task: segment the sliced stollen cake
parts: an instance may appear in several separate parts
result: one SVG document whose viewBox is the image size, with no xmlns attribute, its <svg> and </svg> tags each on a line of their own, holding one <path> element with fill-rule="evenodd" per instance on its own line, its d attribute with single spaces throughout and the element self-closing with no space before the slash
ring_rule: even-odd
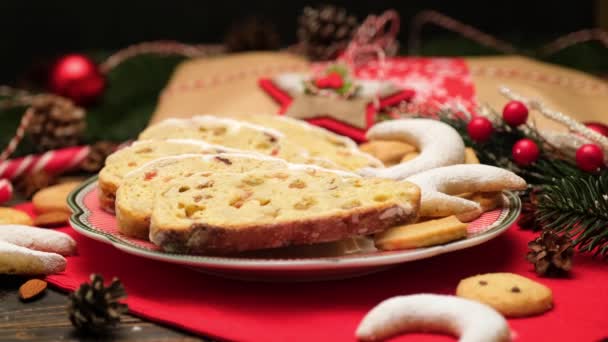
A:
<svg viewBox="0 0 608 342">
<path fill-rule="evenodd" d="M 184 119 L 167 119 L 147 128 L 139 135 L 139 139 L 164 139 L 179 138 L 203 140 L 208 143 L 244 150 L 251 151 L 280 158 L 298 163 L 306 163 L 311 161 L 311 157 L 304 146 L 300 146 L 289 141 L 284 134 L 277 130 L 246 122 L 227 118 L 222 118 L 210 115 L 202 115 Z M 330 160 L 320 162 L 331 163 Z"/>
<path fill-rule="evenodd" d="M 229 153 L 231 154 L 209 154 L 205 155 L 187 154 L 160 158 L 149 162 L 124 176 L 116 193 L 115 209 L 119 230 L 126 235 L 147 239 L 150 220 L 156 193 L 165 184 L 176 178 L 187 178 L 202 174 L 206 175 L 217 171 L 244 172 L 258 168 L 273 169 L 284 169 L 289 165 L 285 160 L 259 155 Z M 199 184 L 195 186 L 205 186 Z"/>
<path fill-rule="evenodd" d="M 245 153 L 244 151 L 207 143 L 201 140 L 185 139 L 169 139 L 167 140 L 143 140 L 135 142 L 130 146 L 117 151 L 107 157 L 104 168 L 99 173 L 99 178 L 98 183 L 100 204 L 102 208 L 110 212 L 114 212 L 114 204 L 116 192 L 122 180 L 125 175 L 152 160 L 167 156 L 186 154 L 210 154 L 230 152 L 233 153 Z"/>
<path fill-rule="evenodd" d="M 326 129 L 310 124 L 305 121 L 288 117 L 276 115 L 252 114 L 234 115 L 235 118 L 277 130 L 284 134 L 288 140 L 299 146 L 305 147 L 311 156 L 325 158 L 331 160 L 347 170 L 354 171 L 364 167 L 383 167 L 382 162 L 370 155 L 358 149 L 357 144 L 349 138 L 334 133 Z"/>
<path fill-rule="evenodd" d="M 171 252 L 202 254 L 224 254 L 252 250 L 334 241 L 357 235 L 369 235 L 416 219 L 421 191 L 412 183 L 376 178 L 362 178 L 354 174 L 308 166 L 291 164 L 287 168 L 275 170 L 259 169 L 243 173 L 230 172 L 200 173 L 187 177 L 181 176 L 164 185 L 163 189 L 158 191 L 151 217 L 150 240 L 164 249 Z"/>
</svg>

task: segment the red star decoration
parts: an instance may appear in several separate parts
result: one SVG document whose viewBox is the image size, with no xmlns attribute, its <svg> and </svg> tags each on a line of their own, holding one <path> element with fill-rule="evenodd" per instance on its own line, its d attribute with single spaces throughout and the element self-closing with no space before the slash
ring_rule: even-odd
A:
<svg viewBox="0 0 608 342">
<path fill-rule="evenodd" d="M 326 128 L 340 134 L 348 136 L 358 142 L 365 141 L 365 133 L 376 121 L 376 116 L 378 112 L 371 102 L 367 104 L 364 114 L 366 125 L 364 128 L 355 126 L 354 122 L 360 122 L 361 118 L 354 118 L 348 122 L 338 119 L 337 115 L 330 113 L 311 113 L 309 117 L 300 117 L 306 119 L 309 123 Z M 288 93 L 280 88 L 269 78 L 264 78 L 259 80 L 260 87 L 265 91 L 276 101 L 280 104 L 279 114 L 284 116 L 294 99 Z M 403 101 L 409 101 L 414 96 L 415 92 L 409 89 L 404 89 L 392 94 L 379 99 L 379 109 L 397 105 Z"/>
</svg>

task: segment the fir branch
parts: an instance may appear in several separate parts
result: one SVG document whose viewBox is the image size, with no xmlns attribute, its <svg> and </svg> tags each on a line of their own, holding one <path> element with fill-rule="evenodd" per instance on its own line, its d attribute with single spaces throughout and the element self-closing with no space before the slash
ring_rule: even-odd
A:
<svg viewBox="0 0 608 342">
<path fill-rule="evenodd" d="M 604 174 L 600 176 L 589 175 L 585 177 L 571 176 L 557 179 L 552 183 L 543 186 L 542 193 L 537 206 L 538 219 L 544 229 L 551 230 L 561 234 L 566 233 L 573 236 L 573 244 L 582 252 L 592 252 L 596 255 L 608 256 L 608 175 Z"/>
</svg>

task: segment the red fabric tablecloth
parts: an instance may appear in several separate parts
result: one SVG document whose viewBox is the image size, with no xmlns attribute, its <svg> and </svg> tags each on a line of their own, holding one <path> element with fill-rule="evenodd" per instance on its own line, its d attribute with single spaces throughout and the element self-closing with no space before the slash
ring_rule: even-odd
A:
<svg viewBox="0 0 608 342">
<path fill-rule="evenodd" d="M 69 257 L 67 271 L 46 278 L 57 288 L 70 291 L 88 279 L 90 273 L 100 273 L 108 280 L 116 276 L 122 280 L 129 295 L 127 302 L 133 314 L 195 333 L 220 339 L 243 341 L 354 341 L 354 331 L 364 314 L 382 300 L 392 296 L 419 293 L 453 294 L 459 279 L 473 275 L 488 272 L 513 272 L 541 282 L 553 289 L 555 306 L 553 310 L 540 316 L 508 320 L 516 341 L 596 341 L 608 335 L 608 274 L 605 262 L 578 254 L 571 276 L 565 279 L 538 278 L 524 258 L 527 242 L 537 235 L 513 226 L 503 235 L 480 246 L 424 260 L 404 264 L 380 273 L 354 279 L 327 282 L 282 284 L 246 282 L 227 280 L 202 274 L 187 268 L 129 255 L 103 243 L 85 237 L 68 228 L 58 229 L 73 236 L 78 243 L 78 255 Z M 398 341 L 453 341 L 452 337 L 436 335 L 411 334 L 397 338 Z M 31 213 L 31 205 L 19 206 Z"/>
</svg>

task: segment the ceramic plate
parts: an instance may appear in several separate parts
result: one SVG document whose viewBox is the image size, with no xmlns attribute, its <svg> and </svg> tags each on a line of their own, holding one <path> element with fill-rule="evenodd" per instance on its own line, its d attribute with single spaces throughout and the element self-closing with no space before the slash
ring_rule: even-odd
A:
<svg viewBox="0 0 608 342">
<path fill-rule="evenodd" d="M 74 213 L 70 220 L 72 227 L 81 234 L 102 242 L 110 244 L 122 251 L 142 257 L 186 266 L 207 273 L 231 278 L 267 281 L 306 281 L 352 277 L 382 270 L 391 266 L 475 246 L 494 238 L 504 232 L 517 218 L 521 209 L 521 203 L 518 196 L 510 192 L 503 192 L 503 203 L 500 208 L 484 213 L 481 217 L 469 224 L 467 238 L 446 244 L 432 247 L 397 251 L 377 251 L 369 239 L 359 238 L 311 246 L 295 247 L 257 252 L 228 257 L 205 256 L 168 253 L 147 241 L 126 236 L 118 232 L 115 217 L 101 209 L 98 202 L 97 177 L 93 177 L 85 182 L 70 194 L 68 201 Z"/>
</svg>

